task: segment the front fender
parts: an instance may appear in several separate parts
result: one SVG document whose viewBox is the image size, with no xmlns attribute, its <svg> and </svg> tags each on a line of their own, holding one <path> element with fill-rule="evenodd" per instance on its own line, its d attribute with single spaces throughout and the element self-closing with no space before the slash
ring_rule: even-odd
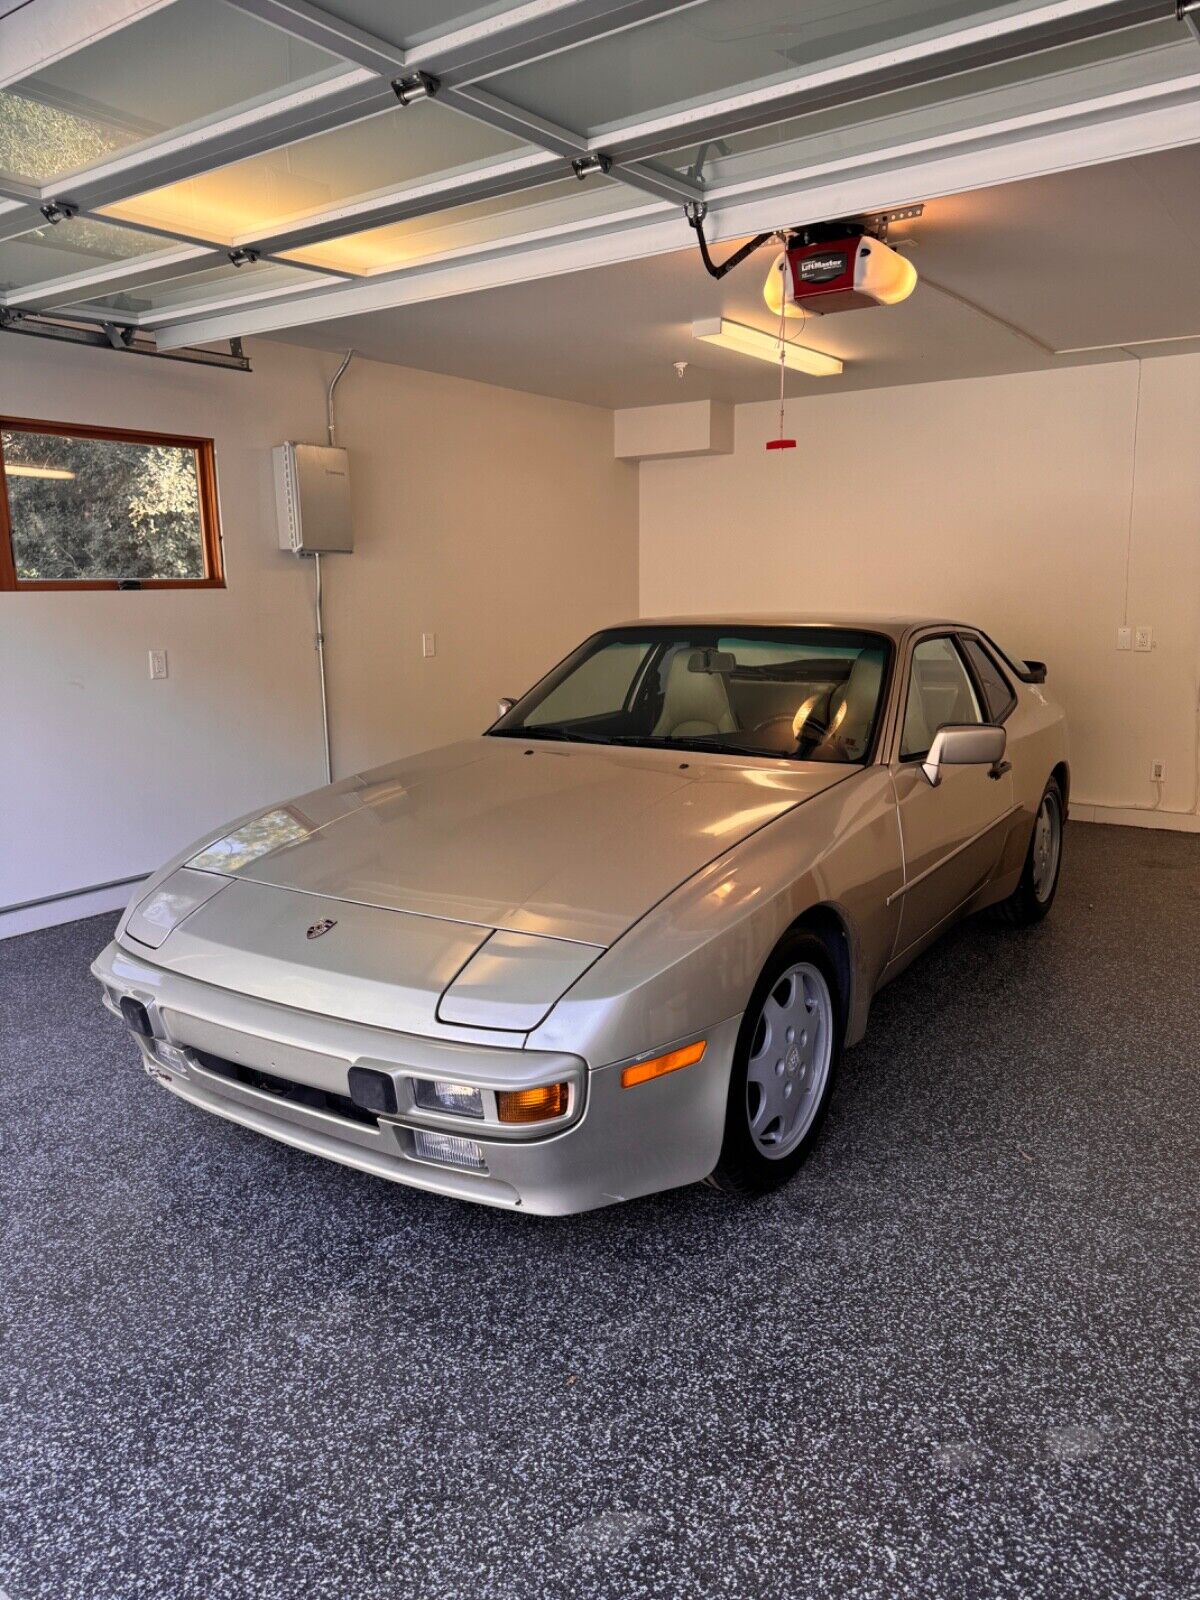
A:
<svg viewBox="0 0 1200 1600">
<path fill-rule="evenodd" d="M 889 909 L 887 899 L 902 882 L 903 870 L 893 788 L 885 768 L 865 768 L 772 822 L 688 879 L 624 934 L 566 994 L 528 1039 L 529 1048 L 574 1049 L 596 1066 L 626 1060 L 692 1038 L 742 1013 L 764 964 L 784 933 L 814 906 L 829 907 L 847 931 L 849 948 L 848 1042 L 861 1038 L 870 999 L 895 942 L 898 902 Z"/>
</svg>

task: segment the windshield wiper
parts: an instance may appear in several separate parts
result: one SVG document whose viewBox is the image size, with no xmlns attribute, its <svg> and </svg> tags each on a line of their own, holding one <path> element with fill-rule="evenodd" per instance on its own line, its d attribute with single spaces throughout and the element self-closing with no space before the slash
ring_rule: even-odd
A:
<svg viewBox="0 0 1200 1600">
<path fill-rule="evenodd" d="M 552 740 L 562 742 L 576 742 L 617 747 L 625 746 L 669 749 L 686 753 L 707 752 L 753 758 L 778 759 L 800 759 L 796 755 L 698 738 L 689 743 L 664 735 L 598 735 L 571 731 L 559 725 L 549 724 L 533 728 L 505 729 L 493 730 L 492 736 Z"/>
<path fill-rule="evenodd" d="M 493 731 L 493 736 L 528 739 L 543 739 L 564 742 L 577 742 L 606 745 L 615 742 L 608 736 L 573 732 L 556 725 L 545 725 L 532 728 L 497 729 Z"/>
<path fill-rule="evenodd" d="M 700 738 L 685 742 L 673 737 L 657 735 L 630 735 L 614 738 L 610 743 L 655 748 L 663 748 L 692 753 L 706 752 L 772 759 L 796 759 L 784 753 Z"/>
</svg>

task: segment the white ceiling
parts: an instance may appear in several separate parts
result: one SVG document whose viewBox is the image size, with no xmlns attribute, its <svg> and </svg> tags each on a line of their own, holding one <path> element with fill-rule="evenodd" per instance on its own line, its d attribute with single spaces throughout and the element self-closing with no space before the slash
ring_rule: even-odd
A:
<svg viewBox="0 0 1200 1600">
<path fill-rule="evenodd" d="M 895 236 L 912 238 L 911 255 L 924 279 L 908 303 L 810 320 L 803 341 L 841 356 L 848 363 L 840 379 L 810 379 L 790 372 L 787 391 L 793 394 L 1042 369 L 1065 363 L 1170 354 L 1200 347 L 1200 145 L 938 199 Z M 774 332 L 760 292 L 772 252 L 765 248 L 718 284 L 707 277 L 694 249 L 341 319 L 275 336 L 320 349 L 354 348 L 375 359 L 613 408 L 711 396 L 737 402 L 772 397 L 779 381 L 772 366 L 701 344 L 691 336 L 692 320 L 719 314 Z M 1082 346 L 1121 346 L 1089 355 L 1055 355 Z M 680 359 L 690 362 L 682 381 L 672 367 Z M 1193 343 L 1152 343 L 1192 334 Z"/>
</svg>

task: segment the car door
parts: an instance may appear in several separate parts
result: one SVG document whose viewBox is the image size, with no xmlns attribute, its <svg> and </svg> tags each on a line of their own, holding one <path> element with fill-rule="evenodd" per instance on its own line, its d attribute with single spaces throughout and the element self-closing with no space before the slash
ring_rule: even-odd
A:
<svg viewBox="0 0 1200 1600">
<path fill-rule="evenodd" d="M 937 787 L 930 784 L 921 767 L 939 728 L 948 724 L 981 723 L 990 720 L 980 684 L 966 665 L 961 645 L 952 633 L 940 633 L 919 638 L 912 650 L 891 765 L 899 812 L 905 872 L 895 953 L 898 957 L 951 916 L 987 879 L 996 865 L 1005 833 L 999 825 L 1014 806 L 1011 771 L 995 775 L 988 766 L 943 767 Z"/>
</svg>

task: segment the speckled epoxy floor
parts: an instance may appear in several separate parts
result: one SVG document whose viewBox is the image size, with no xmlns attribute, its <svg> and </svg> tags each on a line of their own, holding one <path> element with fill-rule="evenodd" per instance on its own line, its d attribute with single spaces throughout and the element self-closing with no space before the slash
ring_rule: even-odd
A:
<svg viewBox="0 0 1200 1600">
<path fill-rule="evenodd" d="M 543 1222 L 425 1197 L 306 1157 L 184 1106 L 148 1081 L 86 972 L 115 919 L 102 918 L 0 944 L 0 1586 L 12 1600 L 512 1600 L 751 1597 L 755 1600 L 1200 1596 L 1200 1232 L 1199 838 L 1077 825 L 1070 829 L 1062 893 L 1048 925 L 1024 936 L 967 923 L 878 1000 L 867 1042 L 850 1055 L 821 1148 L 792 1188 L 748 1208 L 700 1187 L 576 1219 Z"/>
</svg>

